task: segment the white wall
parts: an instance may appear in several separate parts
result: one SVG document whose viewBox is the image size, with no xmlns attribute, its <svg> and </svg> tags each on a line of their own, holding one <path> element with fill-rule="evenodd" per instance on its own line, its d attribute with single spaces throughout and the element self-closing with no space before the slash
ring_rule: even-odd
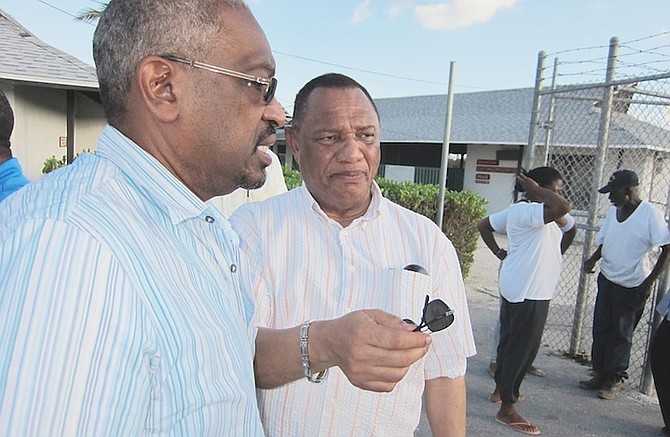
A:
<svg viewBox="0 0 670 437">
<path fill-rule="evenodd" d="M 517 160 L 510 161 L 504 160 L 498 161 L 496 165 L 490 165 L 482 164 L 482 160 L 492 161 L 496 160 L 496 151 L 511 148 L 510 146 L 482 145 L 468 145 L 467 150 L 467 157 L 465 165 L 464 185 L 464 189 L 473 191 L 488 200 L 486 207 L 487 215 L 497 212 L 504 209 L 511 203 L 514 179 L 514 173 L 504 173 L 500 172 L 512 168 L 516 169 L 517 165 Z M 477 166 L 490 167 L 485 171 L 477 170 Z M 485 179 L 477 179 L 477 175 Z"/>
<path fill-rule="evenodd" d="M 20 162 L 26 177 L 33 182 L 41 177 L 45 160 L 53 155 L 60 158 L 67 153 L 67 149 L 59 146 L 59 138 L 67 136 L 67 110 L 66 105 L 67 91 L 58 89 L 9 84 L 5 82 L 1 84 L 13 108 L 15 116 L 15 125 L 11 140 L 12 153 Z M 76 92 L 75 107 L 75 154 L 87 149 L 94 150 L 96 142 L 106 123 L 101 105 Z"/>
<path fill-rule="evenodd" d="M 80 93 L 76 93 L 75 130 L 75 155 L 83 151 L 88 150 L 94 151 L 99 137 L 106 125 L 106 121 L 101 104 L 91 99 Z"/>
<path fill-rule="evenodd" d="M 413 183 L 415 176 L 415 167 L 411 166 L 397 165 L 386 164 L 385 167 L 384 177 L 387 179 L 399 182 L 409 182 Z"/>
</svg>

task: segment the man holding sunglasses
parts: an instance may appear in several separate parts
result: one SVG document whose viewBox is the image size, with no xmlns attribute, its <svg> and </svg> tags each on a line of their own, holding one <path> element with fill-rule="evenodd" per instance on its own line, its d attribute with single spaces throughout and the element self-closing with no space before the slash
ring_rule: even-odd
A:
<svg viewBox="0 0 670 437">
<path fill-rule="evenodd" d="M 415 332 L 399 318 L 377 310 L 353 312 L 335 320 L 316 322 L 309 336 L 299 325 L 282 330 L 256 329 L 251 323 L 254 307 L 246 261 L 239 251 L 238 238 L 223 215 L 205 201 L 240 187 L 250 189 L 262 185 L 270 159 L 262 150 L 275 141 L 274 129 L 285 122 L 283 110 L 275 99 L 275 63 L 264 35 L 245 3 L 235 0 L 111 0 L 100 20 L 92 41 L 102 100 L 109 124 L 100 137 L 95 154 L 84 155 L 5 200 L 0 209 L 0 436 L 128 436 L 151 435 L 192 436 L 263 436 L 254 387 L 278 385 L 303 377 L 302 348 L 316 370 L 339 365 L 361 387 L 390 392 L 414 362 L 426 354 L 431 336 Z"/>
<path fill-rule="evenodd" d="M 302 323 L 304 333 L 312 334 L 311 319 L 330 319 L 364 308 L 376 308 L 408 318 L 408 329 L 433 330 L 431 347 L 425 359 L 416 363 L 390 393 L 373 393 L 354 387 L 346 368 L 333 367 L 328 374 L 311 362 L 311 352 L 303 357 L 306 378 L 279 387 L 259 391 L 261 418 L 268 435 L 360 436 L 381 435 L 412 436 L 419 422 L 423 393 L 431 429 L 435 436 L 465 436 L 465 384 L 466 358 L 475 353 L 468 309 L 458 259 L 451 243 L 434 223 L 383 198 L 374 180 L 380 161 L 380 122 L 374 102 L 365 88 L 349 77 L 333 73 L 318 77 L 307 83 L 296 96 L 292 126 L 286 128 L 286 138 L 299 164 L 304 181 L 303 186 L 265 201 L 244 205 L 233 214 L 231 221 L 241 237 L 243 250 L 250 257 L 251 271 L 257 272 L 254 288 L 257 306 L 256 321 L 261 327 L 282 328 Z"/>
</svg>

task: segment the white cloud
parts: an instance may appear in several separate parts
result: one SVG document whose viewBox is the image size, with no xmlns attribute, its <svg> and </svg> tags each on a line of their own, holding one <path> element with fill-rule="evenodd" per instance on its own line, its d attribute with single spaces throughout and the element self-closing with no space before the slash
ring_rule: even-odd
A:
<svg viewBox="0 0 670 437">
<path fill-rule="evenodd" d="M 388 13 L 390 17 L 394 18 L 398 16 L 406 10 L 412 8 L 413 4 L 413 0 L 394 0 L 389 8 Z"/>
<path fill-rule="evenodd" d="M 422 26 L 431 29 L 443 30 L 469 26 L 476 23 L 480 23 L 488 21 L 501 9 L 511 9 L 517 4 L 519 0 L 452 0 L 451 2 L 417 6 L 414 9 L 414 15 Z"/>
<path fill-rule="evenodd" d="M 357 6 L 352 17 L 352 24 L 356 25 L 361 23 L 365 21 L 372 15 L 372 11 L 370 5 L 371 0 L 363 0 L 363 2 Z"/>
</svg>

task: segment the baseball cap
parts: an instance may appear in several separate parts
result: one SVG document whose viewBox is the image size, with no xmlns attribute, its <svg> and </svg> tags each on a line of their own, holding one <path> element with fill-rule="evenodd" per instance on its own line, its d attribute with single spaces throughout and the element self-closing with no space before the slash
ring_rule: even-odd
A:
<svg viewBox="0 0 670 437">
<path fill-rule="evenodd" d="M 639 186 L 639 180 L 637 175 L 634 171 L 630 170 L 620 170 L 613 173 L 606 185 L 598 190 L 601 193 L 607 193 L 611 191 L 616 188 L 626 187 L 626 188 L 630 187 Z"/>
</svg>

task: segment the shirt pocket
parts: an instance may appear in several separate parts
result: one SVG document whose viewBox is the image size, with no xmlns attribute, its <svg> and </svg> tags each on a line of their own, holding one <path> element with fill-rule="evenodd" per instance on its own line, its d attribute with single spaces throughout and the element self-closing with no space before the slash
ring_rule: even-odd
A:
<svg viewBox="0 0 670 437">
<path fill-rule="evenodd" d="M 380 276 L 376 282 L 378 289 L 370 291 L 377 297 L 375 302 L 368 302 L 372 307 L 380 309 L 400 317 L 410 319 L 417 324 L 420 323 L 426 296 L 430 293 L 431 287 L 431 281 L 428 275 L 407 270 L 393 269 L 381 270 L 377 273 Z"/>
</svg>

